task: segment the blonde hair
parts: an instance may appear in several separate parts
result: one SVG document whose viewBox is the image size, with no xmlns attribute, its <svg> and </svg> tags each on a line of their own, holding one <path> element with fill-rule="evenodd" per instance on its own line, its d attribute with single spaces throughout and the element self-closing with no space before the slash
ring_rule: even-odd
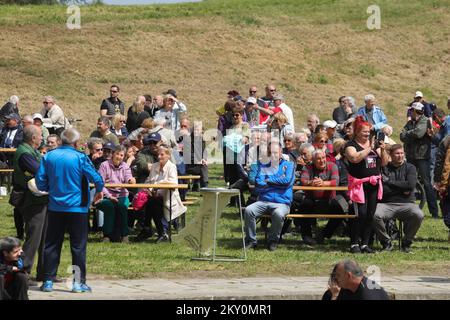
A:
<svg viewBox="0 0 450 320">
<path fill-rule="evenodd" d="M 133 103 L 132 107 L 132 111 L 136 113 L 139 113 L 143 111 L 144 110 L 145 102 L 145 98 L 143 99 L 140 98 L 144 96 L 138 96 Z"/>
<path fill-rule="evenodd" d="M 153 129 L 155 127 L 155 123 L 153 119 L 154 118 L 148 118 L 146 119 L 142 122 L 141 127 L 148 129 Z"/>
<path fill-rule="evenodd" d="M 283 112 L 279 112 L 273 115 L 273 120 L 277 120 L 279 124 L 283 124 L 288 123 L 288 120 L 286 116 L 285 116 Z"/>
<path fill-rule="evenodd" d="M 333 145 L 333 149 L 335 154 L 339 154 L 343 147 L 345 146 L 346 142 L 344 139 L 338 138 L 334 140 Z"/>
<path fill-rule="evenodd" d="M 126 118 L 124 115 L 120 114 L 116 114 L 113 118 L 112 123 L 113 121 L 113 126 L 114 128 L 118 128 L 120 125 L 120 121 L 123 120 L 124 120 L 125 122 Z"/>
</svg>

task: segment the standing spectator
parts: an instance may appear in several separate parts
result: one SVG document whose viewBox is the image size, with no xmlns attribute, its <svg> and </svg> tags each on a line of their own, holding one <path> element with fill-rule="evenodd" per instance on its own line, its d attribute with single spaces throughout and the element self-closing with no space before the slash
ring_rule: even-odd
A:
<svg viewBox="0 0 450 320">
<path fill-rule="evenodd" d="M 428 133 L 431 137 L 431 146 L 430 165 L 430 169 L 431 177 L 435 176 L 434 175 L 434 171 L 436 160 L 436 156 L 440 144 L 443 140 L 450 132 L 450 117 L 446 115 L 444 111 L 440 108 L 436 108 L 432 114 L 431 124 L 431 128 L 428 129 Z"/>
<path fill-rule="evenodd" d="M 128 109 L 126 125 L 128 132 L 131 132 L 135 130 L 140 127 L 142 123 L 145 119 L 150 118 L 150 114 L 146 111 L 144 109 L 146 101 L 144 96 L 138 96 L 133 103 L 133 105 Z"/>
<path fill-rule="evenodd" d="M 283 113 L 286 117 L 288 122 L 292 129 L 292 131 L 295 131 L 295 127 L 293 114 L 292 110 L 289 106 L 284 103 L 284 97 L 281 93 L 276 93 L 273 98 L 274 102 L 274 106 L 281 109 Z"/>
<path fill-rule="evenodd" d="M 333 110 L 333 117 L 332 115 L 333 120 L 337 122 L 337 124 L 342 124 L 350 118 L 355 114 L 357 113 L 357 108 L 351 105 L 350 102 L 349 97 L 343 96 L 341 96 L 338 101 L 339 101 L 339 106 L 337 107 Z"/>
<path fill-rule="evenodd" d="M 402 241 L 401 246 L 402 251 L 409 253 L 411 245 L 424 217 L 423 212 L 415 202 L 415 197 L 414 192 L 417 181 L 417 175 L 415 167 L 411 164 L 406 162 L 404 150 L 400 144 L 394 144 L 389 151 L 391 159 L 390 163 L 382 169 L 383 177 L 383 199 L 378 205 L 374 217 L 374 228 L 378 238 L 383 247 L 383 250 L 389 251 L 393 249 L 390 236 L 387 234 L 385 224 L 387 219 L 398 219 L 404 223 L 405 235 Z"/>
<path fill-rule="evenodd" d="M 263 214 L 271 214 L 271 225 L 268 237 L 268 249 L 274 252 L 277 248 L 285 217 L 289 213 L 293 195 L 292 188 L 295 180 L 294 169 L 294 163 L 284 160 L 282 156 L 282 148 L 276 140 L 274 141 L 268 144 L 268 151 L 269 161 L 264 164 L 258 159 L 257 165 L 251 167 L 251 171 L 249 175 L 250 183 L 255 185 L 255 193 L 259 195 L 256 202 L 246 207 L 244 212 L 246 240 L 245 241 L 247 249 L 256 248 L 257 244 L 256 233 L 256 220 Z"/>
<path fill-rule="evenodd" d="M 156 112 L 163 108 L 164 104 L 164 101 L 163 96 L 159 95 L 155 95 L 157 96 L 154 96 L 151 104 L 149 108 L 144 107 L 144 110 L 147 111 L 152 118 L 155 116 Z"/>
<path fill-rule="evenodd" d="M 345 260 L 337 264 L 335 277 L 338 290 L 334 291 L 331 300 L 389 300 L 389 297 L 385 290 L 377 283 L 373 283 L 366 277 L 356 261 L 350 260 Z"/>
<path fill-rule="evenodd" d="M 103 193 L 104 197 L 102 201 L 97 204 L 97 208 L 104 212 L 103 234 L 104 234 L 103 242 L 116 241 L 120 239 L 127 244 L 129 231 L 128 226 L 128 214 L 129 200 L 128 196 L 129 192 L 126 188 L 109 188 L 103 187 Z M 99 172 L 105 183 L 124 184 L 136 184 L 136 179 L 132 176 L 130 167 L 124 162 L 125 148 L 120 146 L 113 152 L 112 159 L 104 162 L 100 165 Z"/>
<path fill-rule="evenodd" d="M 262 107 L 267 108 L 268 106 L 264 100 L 260 98 L 259 97 L 257 93 L 258 92 L 258 88 L 254 85 L 251 85 L 249 89 L 249 97 L 251 97 L 255 98 L 257 102 L 256 102 L 259 107 Z"/>
<path fill-rule="evenodd" d="M 444 222 L 448 229 L 448 240 L 450 243 L 450 194 L 449 190 L 450 180 L 450 136 L 446 136 L 440 144 L 438 150 L 436 154 L 436 164 L 434 172 L 434 181 L 436 185 L 436 188 L 439 192 L 441 199 L 441 204 L 440 202 Z"/>
<path fill-rule="evenodd" d="M 432 186 L 430 172 L 431 142 L 431 138 L 428 133 L 430 126 L 428 118 L 424 116 L 423 105 L 419 102 L 417 102 L 412 105 L 412 120 L 408 121 L 400 133 L 400 139 L 404 144 L 407 161 L 415 165 L 418 171 L 418 175 L 423 181 L 428 207 L 433 218 L 437 219 L 439 210 L 437 204 L 436 193 Z"/>
<path fill-rule="evenodd" d="M 54 134 L 49 134 L 47 138 L 46 143 L 49 148 L 49 150 L 52 150 L 62 145 L 62 143 L 61 139 L 58 135 Z"/>
<path fill-rule="evenodd" d="M 266 85 L 265 90 L 266 95 L 265 96 L 261 98 L 269 107 L 274 107 L 274 102 L 273 98 L 275 93 L 276 93 L 276 89 L 275 85 L 271 84 L 267 84 L 269 85 Z"/>
<path fill-rule="evenodd" d="M 55 98 L 51 96 L 45 96 L 43 103 L 43 107 L 40 113 L 43 117 L 44 126 L 48 129 L 50 133 L 60 135 L 63 130 L 71 127 L 62 110 L 56 103 Z"/>
<path fill-rule="evenodd" d="M 337 122 L 333 120 L 328 120 L 324 121 L 323 125 L 326 130 L 326 133 L 328 137 L 328 143 L 333 143 L 335 138 L 341 138 L 340 134 L 338 133 L 336 129 L 337 127 Z"/>
<path fill-rule="evenodd" d="M 32 115 L 33 123 L 35 125 L 41 128 L 42 132 L 42 145 L 40 146 L 45 145 L 45 144 L 49 135 L 49 133 L 48 129 L 44 126 L 43 125 L 43 117 L 41 114 L 37 113 L 36 113 Z"/>
<path fill-rule="evenodd" d="M 28 300 L 28 276 L 23 269 L 23 261 L 21 256 L 23 252 L 19 239 L 11 237 L 0 239 L 0 300 Z"/>
<path fill-rule="evenodd" d="M 97 130 L 93 131 L 90 136 L 91 137 L 101 138 L 104 142 L 105 143 L 109 142 L 117 146 L 118 145 L 120 144 L 117 136 L 113 134 L 110 130 L 111 124 L 110 118 L 109 118 L 105 116 L 102 116 L 98 118 L 97 123 Z"/>
<path fill-rule="evenodd" d="M 425 101 L 423 93 L 420 91 L 416 91 L 414 96 L 414 100 L 409 104 L 409 107 L 407 111 L 407 121 L 412 120 L 412 111 L 413 113 L 412 105 L 417 102 L 421 103 L 424 106 L 423 110 L 426 117 L 431 117 L 433 112 L 436 106 L 432 104 Z"/>
<path fill-rule="evenodd" d="M 364 97 L 365 105 L 359 108 L 357 114 L 363 116 L 365 121 L 372 125 L 372 131 L 378 132 L 383 126 L 387 124 L 387 119 L 380 107 L 376 105 L 376 100 L 374 95 L 369 94 Z"/>
<path fill-rule="evenodd" d="M 14 189 L 24 191 L 24 199 L 19 209 L 25 224 L 25 228 L 26 240 L 23 247 L 25 253 L 24 264 L 24 270 L 29 274 L 31 273 L 36 253 L 38 253 L 37 280 L 42 282 L 43 278 L 43 260 L 46 229 L 47 209 L 48 197 L 44 195 L 36 195 L 29 187 L 29 181 L 33 179 L 38 170 L 41 159 L 41 155 L 38 150 L 42 140 L 42 133 L 40 128 L 34 125 L 29 125 L 24 130 L 24 140 L 18 147 L 14 155 L 14 170 L 13 175 Z"/>
<path fill-rule="evenodd" d="M 360 116 L 357 116 L 354 122 L 354 136 L 353 140 L 349 141 L 345 147 L 344 151 L 348 169 L 348 177 L 350 196 L 352 201 L 357 203 L 358 215 L 358 219 L 352 221 L 351 232 L 351 246 L 350 251 L 353 253 L 375 253 L 369 246 L 369 241 L 372 231 L 372 223 L 378 200 L 382 199 L 381 170 L 381 166 L 388 163 L 388 155 L 385 149 L 384 141 L 375 141 L 375 137 L 370 138 L 371 125 Z"/>
<path fill-rule="evenodd" d="M 19 102 L 20 100 L 18 96 L 14 95 L 12 95 L 6 103 L 0 110 L 0 120 L 1 122 L 5 122 L 5 116 L 9 115 L 13 113 L 19 114 Z"/>
<path fill-rule="evenodd" d="M 100 107 L 100 116 L 106 116 L 110 118 L 114 117 L 116 114 L 120 114 L 124 115 L 125 108 L 125 104 L 119 98 L 120 90 L 118 86 L 113 84 L 110 88 L 110 97 L 103 100 Z"/>
<path fill-rule="evenodd" d="M 178 100 L 176 90 L 170 89 L 164 93 L 166 96 L 164 105 L 162 109 L 155 113 L 155 118 L 161 117 L 165 118 L 167 123 L 168 123 L 171 130 L 176 131 L 181 127 L 179 122 L 182 114 L 187 112 L 187 108 L 185 104 Z"/>
<path fill-rule="evenodd" d="M 69 231 L 72 257 L 72 265 L 77 266 L 80 273 L 76 275 L 71 292 L 91 292 L 91 288 L 86 283 L 86 252 L 88 233 L 88 216 L 90 199 L 89 182 L 94 182 L 96 189 L 96 193 L 94 197 L 94 204 L 102 200 L 102 191 L 104 183 L 101 177 L 95 170 L 92 163 L 85 154 L 77 151 L 80 135 L 73 127 L 62 132 L 61 138 L 64 145 L 44 155 L 36 177 L 36 186 L 40 190 L 49 192 L 48 223 L 44 254 L 44 282 L 40 289 L 45 292 L 53 292 L 53 282 L 56 276 L 60 260 L 61 249 L 65 231 Z"/>
</svg>

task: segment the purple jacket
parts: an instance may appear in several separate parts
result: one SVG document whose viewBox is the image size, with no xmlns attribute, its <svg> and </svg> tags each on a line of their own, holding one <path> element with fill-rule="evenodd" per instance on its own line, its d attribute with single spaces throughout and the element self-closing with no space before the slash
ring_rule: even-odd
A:
<svg viewBox="0 0 450 320">
<path fill-rule="evenodd" d="M 105 183 L 115 183 L 124 184 L 128 183 L 129 179 L 133 178 L 130 167 L 124 161 L 118 166 L 120 167 L 115 167 L 111 160 L 102 162 L 99 169 L 99 173 L 102 177 Z M 111 196 L 118 198 L 121 197 L 127 197 L 129 193 L 126 188 L 108 188 L 104 187 L 103 190 L 104 196 L 107 198 Z"/>
</svg>

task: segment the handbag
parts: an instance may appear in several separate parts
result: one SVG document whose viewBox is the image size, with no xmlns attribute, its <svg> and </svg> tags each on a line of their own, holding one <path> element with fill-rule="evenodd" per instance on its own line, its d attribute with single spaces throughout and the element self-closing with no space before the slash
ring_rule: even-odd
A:
<svg viewBox="0 0 450 320">
<path fill-rule="evenodd" d="M 132 205 L 135 211 L 139 211 L 143 209 L 145 206 L 149 198 L 149 196 L 147 190 L 140 190 L 134 197 L 132 203 Z"/>
<path fill-rule="evenodd" d="M 20 207 L 22 204 L 24 200 L 25 192 L 21 190 L 12 189 L 9 200 L 9 204 L 14 207 Z"/>
</svg>

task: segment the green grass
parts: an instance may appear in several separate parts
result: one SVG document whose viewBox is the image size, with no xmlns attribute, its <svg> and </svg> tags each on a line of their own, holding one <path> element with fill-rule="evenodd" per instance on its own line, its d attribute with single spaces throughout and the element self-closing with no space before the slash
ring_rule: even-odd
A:
<svg viewBox="0 0 450 320">
<path fill-rule="evenodd" d="M 248 252 L 248 260 L 244 262 L 222 262 L 216 263 L 190 260 L 196 253 L 186 245 L 175 243 L 153 244 L 154 238 L 144 243 L 121 244 L 117 243 L 101 243 L 101 234 L 90 234 L 87 252 L 87 265 L 89 277 L 116 278 L 168 277 L 217 277 L 271 275 L 287 275 L 298 276 L 302 275 L 319 276 L 327 275 L 335 262 L 341 259 L 353 257 L 347 251 L 349 243 L 347 238 L 333 238 L 324 245 L 320 245 L 313 249 L 302 244 L 299 235 L 294 234 L 287 237 L 276 252 L 265 251 L 263 242 L 264 236 L 261 232 L 257 235 L 261 244 L 258 250 Z M 381 268 L 382 273 L 394 275 L 411 274 L 449 275 L 448 265 L 450 261 L 450 255 L 446 229 L 442 221 L 431 219 L 427 211 L 426 218 L 413 245 L 414 254 L 405 254 L 397 251 L 372 255 L 360 255 L 355 257 L 364 267 L 375 265 Z M 218 253 L 237 257 L 242 253 L 239 221 L 236 209 L 227 208 L 223 214 L 220 224 L 218 239 Z M 0 202 L 0 236 L 15 235 L 11 208 L 3 198 Z M 58 274 L 63 277 L 69 275 L 66 271 L 70 263 L 70 249 L 66 238 L 62 251 L 61 265 Z M 213 166 L 210 171 L 211 186 L 223 186 L 223 181 L 217 179 L 221 174 L 220 166 Z M 199 204 L 189 206 L 188 215 L 188 223 L 196 213 Z M 188 196 L 199 196 L 195 192 Z M 322 227 L 325 221 L 320 221 Z"/>
</svg>

